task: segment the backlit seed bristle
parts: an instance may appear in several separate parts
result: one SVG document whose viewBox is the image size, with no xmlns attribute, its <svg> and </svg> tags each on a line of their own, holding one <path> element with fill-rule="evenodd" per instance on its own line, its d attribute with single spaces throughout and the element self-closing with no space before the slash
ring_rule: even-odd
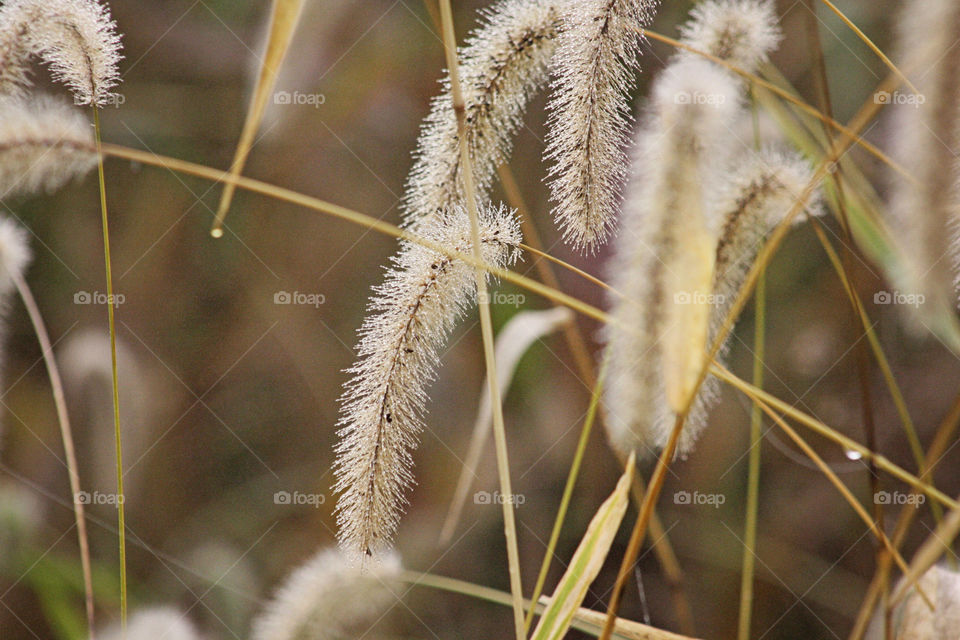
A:
<svg viewBox="0 0 960 640">
<path fill-rule="evenodd" d="M 440 352 L 451 329 L 477 295 L 474 268 L 464 262 L 418 244 L 404 241 L 383 284 L 377 287 L 368 307 L 368 315 L 360 331 L 359 360 L 349 371 L 352 375 L 342 398 L 335 490 L 340 494 L 337 506 L 340 545 L 352 556 L 377 555 L 389 547 L 405 503 L 405 491 L 413 484 L 412 457 L 421 430 L 427 385 L 434 377 Z M 516 260 L 520 234 L 515 215 L 502 207 L 482 209 L 480 224 L 481 251 L 485 263 L 502 267 Z M 438 217 L 433 224 L 421 227 L 422 236 L 443 247 L 467 254 L 471 253 L 470 224 L 466 211 L 459 208 Z"/>
<path fill-rule="evenodd" d="M 550 163 L 549 178 L 552 199 L 555 204 L 553 214 L 566 242 L 581 250 L 594 251 L 614 231 L 621 190 L 626 179 L 627 158 L 624 151 L 630 122 L 628 94 L 634 83 L 643 28 L 650 22 L 658 3 L 654 0 L 571 0 L 567 3 L 555 59 L 556 79 L 552 87 L 546 156 Z"/>
<path fill-rule="evenodd" d="M 399 597 L 400 584 L 398 578 L 402 567 L 397 554 L 388 554 L 379 562 L 363 570 L 337 549 L 326 549 L 319 552 L 289 575 L 278 589 L 263 613 L 254 620 L 251 635 L 252 640 L 338 640 L 342 638 L 363 637 L 369 629 L 369 625 L 377 621 Z"/>
<path fill-rule="evenodd" d="M 16 100 L 0 101 L 0 198 L 43 191 L 53 191 L 73 178 L 82 176 L 95 167 L 97 161 L 92 128 L 78 111 L 54 99 L 42 98 L 27 103 Z"/>
<path fill-rule="evenodd" d="M 559 21 L 556 1 L 502 0 L 484 15 L 484 24 L 474 32 L 460 52 L 459 70 L 466 108 L 466 121 L 473 175 L 478 200 L 485 200 L 495 168 L 509 156 L 513 138 L 528 103 L 547 79 Z M 463 203 L 457 123 L 448 82 L 446 78 L 443 92 L 432 101 L 431 111 L 423 125 L 415 161 L 409 177 L 404 202 L 405 221 L 411 226 L 433 218 L 440 212 Z"/>
<path fill-rule="evenodd" d="M 15 95 L 29 84 L 28 64 L 31 57 L 36 56 L 49 66 L 54 79 L 69 87 L 77 104 L 104 106 L 113 100 L 112 89 L 119 83 L 120 39 L 108 10 L 96 0 L 7 0 L 0 10 L 0 92 Z"/>
<path fill-rule="evenodd" d="M 920 93 L 914 96 L 903 86 L 895 93 L 877 93 L 873 100 L 890 104 L 889 136 L 891 157 L 912 174 L 914 181 L 894 171 L 889 171 L 891 224 L 904 267 L 894 277 L 895 283 L 905 294 L 922 295 L 926 302 L 916 310 L 921 314 L 945 310 L 949 314 L 955 303 L 954 283 L 960 244 L 957 234 L 960 217 L 960 165 L 955 154 L 960 147 L 960 49 L 955 40 L 960 30 L 960 4 L 951 0 L 904 1 L 897 22 L 897 63 Z M 915 320 L 916 313 L 909 310 L 909 319 Z M 913 328 L 921 329 L 919 322 L 912 322 Z"/>
<path fill-rule="evenodd" d="M 726 170 L 725 158 L 731 147 L 725 140 L 742 111 L 739 98 L 740 86 L 728 73 L 707 62 L 689 59 L 668 66 L 656 81 L 651 107 L 638 135 L 631 181 L 627 189 L 622 230 L 617 240 L 610 273 L 611 285 L 625 297 L 611 297 L 613 322 L 606 331 L 610 360 L 610 380 L 605 389 L 609 433 L 612 444 L 625 455 L 635 449 L 641 456 L 664 446 L 673 426 L 673 415 L 690 399 L 689 394 L 703 364 L 712 307 L 712 280 L 719 225 L 711 218 L 709 187 L 719 179 L 711 174 Z M 678 453 L 683 454 L 692 449 L 699 425 L 687 425 L 680 439 Z M 710 100 L 693 99 L 695 95 L 712 96 Z"/>
<path fill-rule="evenodd" d="M 778 21 L 774 4 L 768 0 L 707 0 L 696 5 L 691 12 L 689 21 L 680 27 L 681 41 L 695 50 L 705 52 L 750 72 L 754 71 L 759 63 L 766 61 L 769 54 L 777 47 L 783 36 Z M 683 55 L 697 55 L 692 52 Z"/>
</svg>

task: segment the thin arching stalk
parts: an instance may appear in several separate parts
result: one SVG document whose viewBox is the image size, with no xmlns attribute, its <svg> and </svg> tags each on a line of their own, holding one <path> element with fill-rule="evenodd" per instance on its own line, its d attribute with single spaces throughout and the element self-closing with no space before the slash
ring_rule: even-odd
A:
<svg viewBox="0 0 960 640">
<path fill-rule="evenodd" d="M 953 498 L 932 486 L 927 482 L 908 472 L 885 457 L 870 450 L 855 440 L 850 438 L 765 391 L 754 386 L 735 375 L 714 360 L 709 369 L 711 374 L 746 394 L 749 398 L 757 400 L 844 448 L 857 452 L 865 459 L 872 459 L 879 469 L 906 483 L 917 490 L 926 494 L 950 509 L 960 508 L 960 504 Z"/>
<path fill-rule="evenodd" d="M 81 491 L 76 454 L 62 382 L 56 361 L 53 356 L 53 347 L 39 308 L 26 281 L 17 270 L 7 269 L 9 274 L 23 302 L 40 345 L 52 392 L 63 443 L 71 492 L 77 531 L 85 596 L 85 606 L 90 637 L 94 638 L 94 601 L 89 544 L 86 523 L 84 503 L 78 498 Z"/>
<path fill-rule="evenodd" d="M 108 223 L 108 216 L 101 136 L 99 109 L 93 106 L 95 134 L 98 156 L 98 172 L 107 294 L 107 304 L 111 354 L 112 390 L 116 460 L 117 494 L 120 582 L 120 617 L 121 629 L 125 631 L 127 620 L 127 589 L 125 523 L 122 452 L 122 444 L 119 405 L 119 391 L 116 340 L 115 311 Z"/>
<path fill-rule="evenodd" d="M 837 489 L 852 508 L 879 540 L 888 553 L 892 554 L 899 567 L 906 573 L 907 567 L 905 562 L 886 535 L 830 467 L 798 433 L 793 429 L 765 403 L 753 398 L 754 402 L 787 434 Z M 914 585 L 923 599 L 932 607 L 932 602 L 918 585 Z"/>
<path fill-rule="evenodd" d="M 819 221 L 813 220 L 812 226 L 837 273 L 851 303 L 859 314 L 860 324 L 865 332 L 871 349 L 879 367 L 899 416 L 912 452 L 920 470 L 926 468 L 927 463 L 914 425 L 901 390 L 894 377 L 888 360 L 877 337 L 875 328 L 867 314 L 862 302 L 849 281 L 845 268 L 826 235 Z M 936 501 L 931 501 L 931 509 L 937 522 L 942 518 L 942 507 Z"/>
<path fill-rule="evenodd" d="M 333 216 L 386 235 L 416 243 L 485 271 L 497 278 L 510 282 L 550 300 L 568 307 L 577 312 L 602 322 L 611 322 L 609 315 L 596 307 L 546 285 L 512 271 L 493 266 L 475 259 L 473 255 L 460 253 L 382 220 L 344 207 L 285 188 L 242 176 L 231 176 L 225 171 L 179 159 L 118 145 L 103 143 L 102 152 L 106 155 L 129 160 L 219 182 L 236 182 L 236 187 Z"/>
<path fill-rule="evenodd" d="M 434 589 L 462 595 L 489 602 L 506 606 L 512 606 L 512 599 L 510 595 L 500 590 L 445 576 L 409 571 L 402 571 L 399 579 L 413 586 Z M 615 632 L 613 637 L 619 640 L 695 640 L 690 637 L 673 633 L 624 619 L 618 618 Z M 571 627 L 593 636 L 597 634 L 598 626 L 596 620 L 597 613 L 580 607 L 575 614 Z M 537 615 L 545 611 L 544 597 L 534 605 L 530 600 L 523 599 L 524 607 Z"/>
<path fill-rule="evenodd" d="M 497 381 L 493 329 L 486 283 L 486 274 L 478 269 L 475 273 L 476 278 L 481 329 L 493 420 L 493 427 L 501 494 L 504 498 L 502 503 L 515 627 L 517 640 L 524 640 L 523 603 L 513 499 L 500 391 Z M 463 184 L 467 211 L 470 219 L 473 257 L 482 262 L 478 212 L 471 165 L 469 138 L 467 134 L 465 103 L 460 85 L 455 34 L 450 0 L 442 0 L 440 7 L 443 39 L 450 79 L 450 89 L 457 121 Z"/>
</svg>

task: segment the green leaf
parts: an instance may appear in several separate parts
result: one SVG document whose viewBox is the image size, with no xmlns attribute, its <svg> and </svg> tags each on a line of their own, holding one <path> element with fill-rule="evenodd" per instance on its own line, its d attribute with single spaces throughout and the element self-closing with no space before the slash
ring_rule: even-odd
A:
<svg viewBox="0 0 960 640">
<path fill-rule="evenodd" d="M 557 587 L 532 636 L 534 640 L 561 639 L 570 627 L 574 617 L 583 601 L 588 588 L 601 569 L 628 506 L 630 489 L 635 463 L 632 453 L 626 468 L 611 496 L 603 503 L 594 516 L 564 575 Z"/>
</svg>

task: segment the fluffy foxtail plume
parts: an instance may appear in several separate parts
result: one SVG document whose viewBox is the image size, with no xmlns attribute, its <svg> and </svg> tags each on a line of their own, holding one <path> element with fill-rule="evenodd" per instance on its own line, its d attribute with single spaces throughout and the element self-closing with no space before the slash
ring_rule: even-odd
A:
<svg viewBox="0 0 960 640">
<path fill-rule="evenodd" d="M 624 296 L 612 298 L 613 321 L 606 330 L 610 357 L 610 377 L 605 389 L 609 435 L 614 446 L 625 454 L 634 449 L 641 455 L 665 445 L 673 425 L 672 415 L 687 401 L 703 362 L 710 320 L 715 251 L 719 226 L 709 215 L 708 186 L 717 183 L 713 174 L 724 167 L 728 133 L 741 113 L 739 87 L 729 74 L 702 60 L 687 59 L 668 66 L 655 83 L 650 111 L 639 134 L 631 182 L 627 189 L 622 231 L 617 240 L 610 276 L 612 287 Z M 678 451 L 682 454 L 691 449 L 697 435 L 688 427 L 682 434 Z"/>
<path fill-rule="evenodd" d="M 520 123 L 528 102 L 546 80 L 559 20 L 556 0 L 533 2 L 529 0 L 501 0 L 485 16 L 485 22 L 469 39 L 460 52 L 460 77 L 463 88 L 473 173 L 479 201 L 485 200 L 494 170 L 510 153 L 513 136 Z M 462 191 L 457 123 L 447 78 L 442 93 L 433 100 L 431 110 L 423 126 L 404 201 L 405 219 L 410 226 L 434 217 L 437 213 L 462 203 Z"/>
<path fill-rule="evenodd" d="M 890 636 L 885 635 L 885 621 L 882 609 L 878 611 L 865 635 L 866 640 L 883 640 L 887 638 L 894 640 L 947 640 L 957 637 L 957 631 L 960 627 L 960 574 L 946 567 L 933 566 L 920 578 L 918 585 L 932 600 L 935 607 L 933 612 L 917 591 L 912 589 L 901 604 L 891 614 L 892 627 Z M 902 579 L 896 590 L 903 587 L 904 582 Z"/>
<path fill-rule="evenodd" d="M 680 29 L 682 42 L 699 51 L 703 51 L 743 69 L 752 72 L 776 48 L 782 37 L 774 4 L 768 0 L 707 0 L 695 6 L 690 15 L 690 19 Z M 698 55 L 691 53 L 682 53 L 687 56 Z"/>
<path fill-rule="evenodd" d="M 92 128 L 78 111 L 56 100 L 44 98 L 26 104 L 18 100 L 0 101 L 0 198 L 44 190 L 51 191 L 60 187 L 71 179 L 85 174 L 97 164 Z"/>
<path fill-rule="evenodd" d="M 31 56 L 37 56 L 49 66 L 55 80 L 62 82 L 70 88 L 77 104 L 104 106 L 113 100 L 111 89 L 119 83 L 120 39 L 108 10 L 96 0 L 7 0 L 0 10 L 0 93 L 16 93 L 29 83 L 27 65 Z"/>
<path fill-rule="evenodd" d="M 321 551 L 293 572 L 278 590 L 264 612 L 254 621 L 251 636 L 252 640 L 329 640 L 366 637 L 367 627 L 376 621 L 398 597 L 399 583 L 398 577 L 402 567 L 396 554 L 389 554 L 379 563 L 363 571 L 335 548 Z"/>
<path fill-rule="evenodd" d="M 580 249 L 593 250 L 606 239 L 614 226 L 620 192 L 626 177 L 627 160 L 624 150 L 629 122 L 627 94 L 633 83 L 643 28 L 649 23 L 657 5 L 657 0 L 568 0 L 555 56 L 556 79 L 551 100 L 546 156 L 552 163 L 549 173 L 555 220 L 562 230 L 565 240 Z"/>
<path fill-rule="evenodd" d="M 349 371 L 354 377 L 348 382 L 342 399 L 335 490 L 341 494 L 337 506 L 340 545 L 353 556 L 376 555 L 389 547 L 405 501 L 404 492 L 413 483 L 411 451 L 415 448 L 421 428 L 426 386 L 433 378 L 440 351 L 450 330 L 477 294 L 473 266 L 415 243 L 404 242 L 384 283 L 377 288 L 368 308 L 368 316 L 360 331 L 359 360 Z M 515 261 L 520 234 L 514 215 L 502 207 L 481 210 L 481 236 L 483 260 L 492 265 L 503 266 Z M 467 254 L 471 251 L 469 220 L 463 208 L 457 208 L 420 229 L 423 236 L 439 245 Z"/>
<path fill-rule="evenodd" d="M 960 195 L 957 184 L 960 168 L 955 154 L 960 145 L 960 49 L 955 40 L 960 30 L 960 4 L 951 0 L 907 0 L 896 21 L 900 56 L 897 62 L 920 92 L 916 97 L 905 93 L 876 95 L 874 99 L 891 103 L 890 139 L 891 155 L 916 178 L 916 183 L 891 170 L 891 206 L 893 234 L 899 240 L 904 266 L 900 274 L 892 274 L 896 285 L 906 292 L 925 296 L 926 301 L 919 309 L 920 313 L 950 310 L 954 303 L 954 276 L 958 242 L 956 235 L 960 212 Z"/>
<path fill-rule="evenodd" d="M 200 635 L 185 613 L 170 607 L 152 607 L 133 613 L 125 631 L 117 626 L 97 635 L 102 640 L 200 640 Z"/>
</svg>

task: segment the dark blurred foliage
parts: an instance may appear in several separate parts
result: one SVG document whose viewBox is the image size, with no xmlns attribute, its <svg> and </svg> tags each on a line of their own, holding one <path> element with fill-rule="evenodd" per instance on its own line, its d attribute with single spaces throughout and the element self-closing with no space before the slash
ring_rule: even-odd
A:
<svg viewBox="0 0 960 640">
<path fill-rule="evenodd" d="M 221 189 L 204 180 L 110 159 L 106 166 L 115 284 L 125 303 L 118 308 L 131 608 L 164 603 L 179 606 L 214 638 L 246 637 L 249 620 L 285 573 L 335 539 L 330 488 L 337 403 L 370 286 L 377 283 L 396 241 L 352 224 L 260 196 L 239 191 L 219 242 L 207 234 Z M 395 222 L 418 131 L 444 64 L 440 42 L 422 2 L 313 0 L 291 53 L 280 89 L 323 96 L 321 105 L 273 106 L 245 174 Z M 227 168 L 244 118 L 269 5 L 231 0 L 113 1 L 111 5 L 125 40 L 123 106 L 103 111 L 104 140 Z M 874 566 L 875 542 L 825 478 L 773 426 L 764 438 L 754 637 L 845 637 Z M 59 433 L 37 342 L 19 303 L 9 313 L 3 403 L 2 482 L 35 496 L 40 522 L 33 538 L 2 550 L 0 636 L 7 639 L 60 637 L 47 580 L 66 587 L 71 616 L 82 616 L 76 541 Z M 31 230 L 36 258 L 28 276 L 64 364 L 85 489 L 110 493 L 116 490 L 108 379 L 81 371 L 107 367 L 105 307 L 74 304 L 75 293 L 105 291 L 97 182 L 94 175 L 55 194 L 11 203 L 12 211 Z M 798 228 L 768 271 L 767 389 L 865 442 L 857 358 L 865 339 L 852 320 L 842 288 L 810 228 Z M 441 548 L 437 536 L 466 450 L 483 376 L 480 331 L 471 316 L 452 338 L 432 390 L 428 426 L 416 455 L 417 485 L 396 542 L 407 567 L 508 589 L 500 509 L 469 502 L 453 544 Z M 680 558 L 700 635 L 732 638 L 737 620 L 750 405 L 729 389 L 694 454 L 673 466 L 659 510 Z M 526 499 L 517 512 L 524 583 L 530 595 L 590 396 L 561 338 L 552 336 L 526 356 L 505 402 L 514 489 Z M 935 342 L 904 335 L 892 309 L 868 304 L 883 285 L 877 268 L 854 257 L 850 262 L 925 444 L 960 386 L 957 360 Z M 413 588 L 388 619 L 401 637 L 488 638 L 511 634 L 509 610 L 460 596 Z M 885 74 L 882 64 L 825 7 L 817 6 L 836 118 L 847 121 Z M 538 99 L 517 141 L 512 166 L 548 249 L 562 259 L 602 275 L 606 251 L 593 258 L 573 254 L 557 240 L 542 179 L 543 99 Z M 593 513 L 615 483 L 619 467 L 597 428 L 591 441 L 547 587 L 554 585 Z M 809 101 L 817 101 L 804 2 L 778 2 L 788 37 L 773 60 Z M 101 578 L 99 621 L 117 619 L 117 547 L 115 510 L 107 504 L 90 507 L 92 552 Z M 896 462 L 915 469 L 883 379 L 872 365 L 867 380 L 878 449 Z M 645 552 L 639 564 L 653 625 L 677 629 L 670 593 L 652 553 Z M 840 7 L 887 51 L 896 1 L 842 2 Z M 861 500 L 872 506 L 868 470 L 834 446 L 810 437 L 822 455 L 843 469 L 842 477 Z M 753 306 L 747 307 L 733 342 L 731 368 L 747 378 L 752 368 Z M 630 530 L 626 524 L 585 605 L 603 609 Z M 654 28 L 672 36 L 691 3 L 667 1 Z M 638 97 L 671 50 L 654 42 L 644 56 Z M 674 504 L 673 493 L 681 490 L 723 494 L 720 508 Z M 604 303 L 599 289 L 562 271 L 563 289 L 596 305 Z M 936 477 L 941 490 L 957 494 L 957 452 L 949 453 Z M 273 296 L 280 291 L 323 294 L 322 306 L 277 305 Z M 320 507 L 274 504 L 278 490 L 326 496 Z M 485 2 L 455 2 L 460 38 Z M 495 462 L 489 445 L 476 489 L 496 488 Z M 905 546 L 914 549 L 933 524 L 927 508 Z M 642 618 L 636 585 L 628 587 L 622 614 Z M 579 321 L 594 350 L 597 324 Z M 857 150 L 854 156 L 876 177 L 876 164 Z M 66 362 L 71 347 L 93 364 Z M 546 301 L 527 294 L 526 308 L 545 308 Z M 501 325 L 515 310 L 500 307 L 494 319 Z M 880 488 L 904 490 L 886 476 Z M 827 223 L 841 247 L 840 225 Z M 867 135 L 881 142 L 882 125 Z"/>
</svg>

